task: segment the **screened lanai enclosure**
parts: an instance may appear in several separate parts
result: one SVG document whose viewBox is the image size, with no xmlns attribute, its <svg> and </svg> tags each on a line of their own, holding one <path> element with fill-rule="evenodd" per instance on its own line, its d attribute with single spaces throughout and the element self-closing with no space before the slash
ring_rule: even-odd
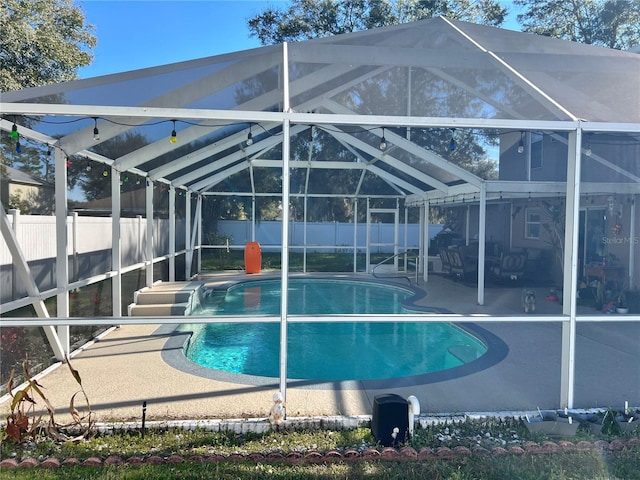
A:
<svg viewBox="0 0 640 480">
<path fill-rule="evenodd" d="M 517 345 L 527 343 L 525 326 L 535 332 L 530 339 L 552 349 L 549 387 L 556 407 L 584 406 L 592 401 L 592 375 L 612 393 L 603 403 L 625 399 L 640 405 L 640 365 L 637 346 L 640 318 L 640 213 L 636 206 L 640 191 L 640 55 L 441 18 L 246 51 L 1 94 L 1 127 L 5 141 L 2 189 L 2 328 L 43 326 L 55 357 L 61 361 L 71 348 L 69 325 L 179 324 L 185 318 L 126 315 L 135 290 L 165 282 L 202 279 L 204 256 L 232 251 L 242 252 L 248 242 L 259 242 L 264 253 L 276 252 L 281 291 L 280 314 L 263 320 L 280 324 L 279 389 L 287 394 L 287 362 L 290 322 L 340 321 L 334 315 L 295 316 L 288 312 L 288 284 L 293 271 L 308 271 L 307 260 L 318 253 L 340 254 L 347 273 L 422 288 L 440 308 L 403 315 L 347 315 L 351 321 L 475 323 L 512 340 L 501 362 L 516 361 L 520 373 L 499 381 L 509 390 L 519 392 L 514 382 L 537 368 L 539 359 L 519 357 Z M 619 357 L 593 359 L 593 342 L 617 329 L 626 340 Z M 36 158 L 44 166 L 42 175 L 51 181 L 16 194 L 17 173 Z M 83 311 L 73 306 L 78 293 L 93 285 L 109 293 L 110 305 Z M 536 400 L 517 393 L 506 395 L 504 408 L 536 408 Z M 20 194 L 31 209 L 55 216 L 26 214 L 15 207 Z M 520 292 L 534 289 L 536 309 L 528 308 Z M 627 361 L 623 381 L 606 375 Z M 465 404 L 444 403 L 436 408 L 467 410 Z M 293 254 L 302 255 L 302 266 L 290 267 Z M 505 306 L 506 290 L 517 300 L 515 306 Z M 204 315 L 196 323 L 220 322 L 219 318 Z M 469 306 L 461 308 L 463 289 Z M 590 368 L 597 359 L 601 372 Z"/>
</svg>

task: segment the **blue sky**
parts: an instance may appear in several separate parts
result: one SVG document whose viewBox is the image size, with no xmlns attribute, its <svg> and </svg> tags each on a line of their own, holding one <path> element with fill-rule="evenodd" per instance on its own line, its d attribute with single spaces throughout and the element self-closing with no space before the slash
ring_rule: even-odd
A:
<svg viewBox="0 0 640 480">
<path fill-rule="evenodd" d="M 143 68 L 253 48 L 261 46 L 257 38 L 250 38 L 246 20 L 270 6 L 285 6 L 286 0 L 186 0 L 75 0 L 86 16 L 86 23 L 93 25 L 98 42 L 93 52 L 94 58 L 93 64 L 79 70 L 79 78 L 85 78 Z"/>
<path fill-rule="evenodd" d="M 92 64 L 79 70 L 79 78 L 85 78 L 177 62 L 248 49 L 261 46 L 258 39 L 249 37 L 247 19 L 263 11 L 269 6 L 284 7 L 288 2 L 283 0 L 85 0 L 75 0 L 86 16 L 86 23 L 93 25 L 98 42 L 93 52 L 94 60 Z M 505 28 L 518 29 L 511 21 Z M 510 0 L 503 0 L 504 4 L 511 4 Z"/>
</svg>

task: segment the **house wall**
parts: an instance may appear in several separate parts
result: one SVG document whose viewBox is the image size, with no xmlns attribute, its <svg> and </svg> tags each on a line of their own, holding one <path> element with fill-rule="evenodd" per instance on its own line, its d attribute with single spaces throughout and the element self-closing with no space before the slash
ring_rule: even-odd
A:
<svg viewBox="0 0 640 480">
<path fill-rule="evenodd" d="M 28 206 L 31 212 L 44 213 L 48 213 L 52 210 L 54 191 L 51 187 L 11 182 L 3 182 L 2 201 L 4 205 L 8 205 L 12 197 L 17 199 L 18 201 L 23 202 Z"/>
<path fill-rule="evenodd" d="M 510 227 L 509 214 L 510 204 L 504 200 L 504 202 L 488 204 L 486 210 L 486 227 L 485 236 L 486 242 L 491 242 L 499 245 L 504 249 L 510 248 Z M 476 243 L 479 236 L 479 206 L 476 204 L 465 207 L 456 207 L 458 214 L 458 220 L 455 227 L 455 233 L 458 233 L 463 239 L 467 240 L 466 235 L 466 229 L 468 224 L 468 243 Z"/>
<path fill-rule="evenodd" d="M 584 134 L 583 139 L 583 148 L 591 149 L 591 155 L 583 154 L 581 161 L 581 182 L 610 183 L 638 183 L 637 179 L 640 174 L 639 164 L 640 160 L 640 146 L 638 142 L 633 143 L 618 136 L 602 134 Z"/>
<path fill-rule="evenodd" d="M 582 211 L 588 208 L 601 208 L 607 210 L 607 216 L 605 226 L 605 233 L 602 239 L 603 256 L 608 256 L 610 261 L 620 264 L 625 267 L 626 286 L 632 289 L 640 289 L 640 209 L 635 207 L 635 219 L 631 219 L 633 195 L 616 195 L 613 212 L 609 210 L 609 195 L 582 195 L 580 207 Z M 529 251 L 540 250 L 543 258 L 551 262 L 548 274 L 558 283 L 561 279 L 562 269 L 556 256 L 551 236 L 552 220 L 545 206 L 552 205 L 562 209 L 561 216 L 564 222 L 564 199 L 540 199 L 514 201 L 512 211 L 512 249 L 525 249 Z M 539 239 L 526 238 L 525 234 L 527 209 L 537 209 L 541 214 L 541 220 L 542 226 Z M 630 265 L 631 250 L 635 254 L 635 261 Z M 632 222 L 635 223 L 635 233 L 632 229 Z M 563 225 L 561 231 L 565 230 Z M 615 227 L 620 224 L 620 228 Z"/>
<path fill-rule="evenodd" d="M 637 206 L 638 196 L 626 195 L 606 196 L 600 195 L 585 198 L 582 203 L 582 207 L 587 206 L 599 205 L 606 209 L 605 235 L 602 239 L 604 253 L 608 256 L 609 260 L 621 264 L 627 268 L 625 284 L 631 289 L 640 289 L 640 210 Z M 609 198 L 613 196 L 613 210 L 609 208 Z M 633 220 L 631 216 L 634 209 L 632 203 L 636 201 L 635 216 Z M 633 252 L 635 258 L 632 265 L 629 260 Z M 635 224 L 635 232 L 631 226 Z"/>
<path fill-rule="evenodd" d="M 499 180 L 518 181 L 566 181 L 568 149 L 566 142 L 562 141 L 551 135 L 546 134 L 542 135 L 542 158 L 540 166 L 528 167 L 533 161 L 532 157 L 537 157 L 537 146 L 532 145 L 530 132 L 524 135 L 525 150 L 521 155 L 517 150 L 521 135 L 519 131 L 501 135 L 500 147 Z M 556 134 L 556 135 L 566 139 L 566 134 Z"/>
</svg>

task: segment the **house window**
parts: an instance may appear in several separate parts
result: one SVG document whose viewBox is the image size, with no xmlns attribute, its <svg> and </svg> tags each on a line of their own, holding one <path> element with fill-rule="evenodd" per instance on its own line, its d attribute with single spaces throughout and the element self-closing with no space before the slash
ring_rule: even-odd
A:
<svg viewBox="0 0 640 480">
<path fill-rule="evenodd" d="M 541 215 L 539 209 L 535 208 L 530 208 L 526 210 L 525 231 L 525 238 L 530 239 L 539 239 L 541 230 Z"/>
<path fill-rule="evenodd" d="M 532 170 L 542 168 L 543 164 L 543 135 L 540 133 L 532 132 L 530 135 L 530 169 Z"/>
</svg>

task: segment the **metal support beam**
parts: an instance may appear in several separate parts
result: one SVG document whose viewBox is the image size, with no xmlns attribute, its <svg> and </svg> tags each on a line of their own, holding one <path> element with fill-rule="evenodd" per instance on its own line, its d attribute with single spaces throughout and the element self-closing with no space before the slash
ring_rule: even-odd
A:
<svg viewBox="0 0 640 480">
<path fill-rule="evenodd" d="M 193 252 L 190 241 L 192 225 L 191 210 L 191 192 L 187 190 L 185 197 L 185 251 L 185 279 L 191 279 L 191 274 Z"/>
<path fill-rule="evenodd" d="M 57 299 L 57 317 L 62 318 L 69 318 L 70 314 L 68 285 L 69 281 L 68 266 L 68 251 L 67 210 L 67 158 L 63 151 L 58 148 L 54 149 L 55 167 L 55 203 L 56 225 L 56 285 L 58 290 Z M 69 354 L 70 346 L 69 326 L 59 326 L 57 330 L 59 341 L 65 354 Z M 58 359 L 63 360 L 64 356 Z"/>
<path fill-rule="evenodd" d="M 486 229 L 486 188 L 483 182 L 480 187 L 479 212 L 478 257 L 478 305 L 484 305 L 485 283 L 485 251 Z"/>
<path fill-rule="evenodd" d="M 169 252 L 170 256 L 169 261 L 169 281 L 175 281 L 175 265 L 176 243 L 176 230 L 175 207 L 175 200 L 176 194 L 175 189 L 172 184 L 169 188 Z"/>
<path fill-rule="evenodd" d="M 628 281 L 627 285 L 628 289 L 635 288 L 635 279 L 636 251 L 637 245 L 632 241 L 629 242 Z M 632 239 L 636 239 L 636 195 L 633 195 L 631 202 L 629 215 L 630 219 L 630 232 L 629 237 Z"/>
<path fill-rule="evenodd" d="M 404 265 L 403 265 L 405 273 L 409 272 L 408 271 L 408 261 L 409 261 L 407 252 L 408 248 L 408 207 L 404 205 L 404 232 L 403 230 L 404 240 L 403 249 L 405 253 L 404 256 Z M 419 267 L 419 261 L 416 261 L 416 271 Z M 419 249 L 420 247 L 420 238 L 419 240 Z"/>
<path fill-rule="evenodd" d="M 152 181 L 147 179 L 146 186 L 146 228 L 145 261 L 147 262 L 146 269 L 146 286 L 151 287 L 153 284 L 153 271 L 154 267 L 153 262 L 154 254 L 154 250 L 153 246 L 154 240 L 153 236 L 154 224 L 153 194 L 154 186 Z"/>
<path fill-rule="evenodd" d="M 199 255 L 200 249 L 196 249 L 197 243 L 197 239 L 200 238 L 201 223 L 202 199 L 202 195 L 198 195 L 196 203 L 196 208 L 191 226 L 190 238 L 188 232 L 186 249 L 188 253 L 188 278 L 191 278 L 191 273 L 193 262 L 194 252 L 198 251 L 198 258 L 196 261 L 197 271 L 200 272 L 200 264 Z"/>
<path fill-rule="evenodd" d="M 117 317 L 122 315 L 122 281 L 121 248 L 121 213 L 120 172 L 113 168 L 111 169 L 112 215 L 112 248 L 111 255 L 112 269 L 115 273 L 111 280 L 112 292 L 112 316 Z"/>
<path fill-rule="evenodd" d="M 290 120 L 284 120 L 283 129 L 282 154 L 283 158 L 282 171 L 282 240 L 281 263 L 281 298 L 280 315 L 281 319 L 280 332 L 280 360 L 279 377 L 280 391 L 286 406 L 288 342 L 288 328 L 287 324 L 288 312 L 288 285 L 289 265 L 288 260 L 289 246 L 289 216 L 290 182 L 289 162 L 290 158 Z M 283 45 L 283 77 L 282 82 L 284 88 L 283 95 L 283 111 L 289 111 L 289 88 L 287 45 L 286 41 Z"/>
<path fill-rule="evenodd" d="M 38 317 L 43 318 L 50 318 L 50 316 L 31 273 L 28 263 L 18 243 L 3 206 L 0 210 L 0 230 L 7 246 L 12 256 L 14 266 L 17 276 L 24 284 Z M 53 326 L 43 326 L 46 336 L 55 356 L 59 360 L 63 360 L 65 355 L 65 351 Z"/>
<path fill-rule="evenodd" d="M 423 278 L 424 282 L 428 282 L 428 260 L 430 240 L 429 235 L 429 214 L 430 204 L 428 198 L 420 208 L 420 223 L 422 224 L 421 233 L 422 238 L 421 241 L 421 258 Z"/>
<path fill-rule="evenodd" d="M 200 273 L 202 269 L 202 218 L 203 207 L 202 209 L 203 196 L 199 194 L 197 202 L 197 210 L 196 208 L 197 218 L 196 216 L 197 222 L 197 273 Z"/>
<path fill-rule="evenodd" d="M 358 216 L 358 199 L 357 197 L 353 199 L 354 205 L 354 216 L 353 223 L 354 227 L 353 236 L 353 273 L 357 273 L 357 238 Z"/>
<path fill-rule="evenodd" d="M 561 393 L 560 404 L 561 408 L 573 408 L 574 398 L 575 367 L 576 317 L 576 302 L 578 258 L 579 212 L 580 201 L 581 147 L 582 130 L 579 128 L 574 132 L 569 133 L 568 142 L 567 190 L 565 216 L 565 227 L 563 273 L 563 289 L 564 293 L 563 314 L 568 317 L 562 324 L 561 382 Z"/>
<path fill-rule="evenodd" d="M 365 265 L 365 273 L 372 273 L 369 271 L 370 261 L 370 232 L 371 228 L 370 213 L 370 199 L 371 198 L 367 197 L 366 212 L 366 232 Z"/>
</svg>

